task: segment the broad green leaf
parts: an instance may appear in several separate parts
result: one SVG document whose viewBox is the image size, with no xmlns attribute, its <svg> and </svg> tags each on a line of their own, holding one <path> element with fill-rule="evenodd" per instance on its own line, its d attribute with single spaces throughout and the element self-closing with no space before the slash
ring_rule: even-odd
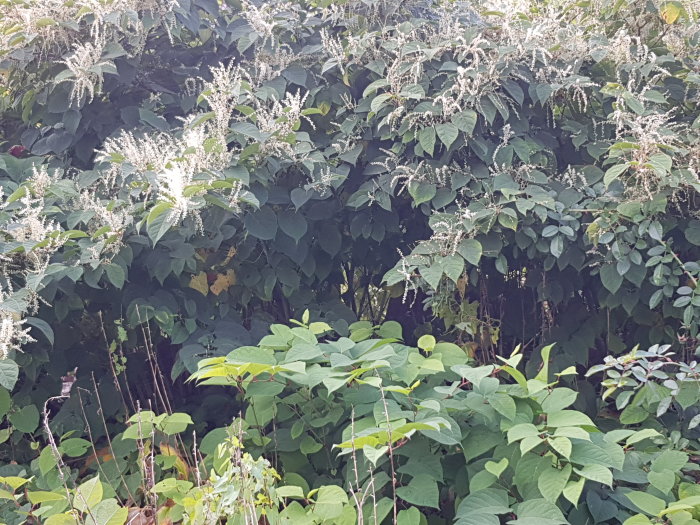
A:
<svg viewBox="0 0 700 525">
<path fill-rule="evenodd" d="M 688 455 L 684 452 L 676 450 L 665 450 L 654 459 L 651 464 L 651 470 L 657 472 L 667 471 L 676 472 L 680 471 L 688 462 Z"/>
<path fill-rule="evenodd" d="M 625 494 L 626 497 L 637 507 L 644 512 L 649 515 L 655 516 L 665 509 L 666 505 L 665 501 L 646 492 L 638 491 L 632 491 Z"/>
<path fill-rule="evenodd" d="M 466 109 L 452 117 L 452 121 L 458 129 L 468 135 L 472 135 L 476 125 L 478 116 L 476 112 L 470 109 Z"/>
<path fill-rule="evenodd" d="M 585 478 L 605 485 L 612 486 L 613 479 L 612 472 L 608 468 L 598 465 L 592 464 L 594 465 L 586 465 L 579 469 L 575 467 L 574 472 Z"/>
<path fill-rule="evenodd" d="M 89 509 L 92 511 L 97 504 L 102 501 L 103 493 L 103 488 L 98 476 L 95 477 L 83 482 L 76 490 L 72 505 L 80 512 L 85 512 Z"/>
<path fill-rule="evenodd" d="M 115 499 L 109 499 L 98 502 L 87 514 L 85 520 L 85 525 L 124 525 L 128 517 L 129 509 L 125 507 L 121 507 Z"/>
<path fill-rule="evenodd" d="M 317 491 L 313 508 L 314 514 L 325 520 L 331 520 L 341 515 L 343 511 L 343 506 L 348 503 L 348 495 L 342 488 L 334 485 L 321 486 Z"/>
<path fill-rule="evenodd" d="M 621 285 L 623 280 L 623 276 L 619 274 L 617 270 L 615 265 L 611 264 L 605 264 L 600 270 L 600 275 L 602 283 L 609 292 L 613 294 L 617 292 Z"/>
<path fill-rule="evenodd" d="M 648 472 L 647 476 L 650 483 L 653 486 L 663 493 L 668 494 L 674 486 L 676 482 L 676 477 L 675 473 L 669 470 L 663 470 L 661 471 L 652 471 Z"/>
<path fill-rule="evenodd" d="M 549 413 L 547 415 L 547 426 L 554 428 L 562 427 L 585 426 L 593 427 L 595 426 L 591 419 L 586 415 L 584 413 L 572 410 L 560 410 L 560 411 Z"/>
<path fill-rule="evenodd" d="M 542 496 L 550 502 L 555 503 L 564 490 L 569 480 L 572 470 L 571 464 L 565 464 L 561 470 L 554 467 L 547 468 L 540 472 L 538 476 L 538 487 Z"/>
<path fill-rule="evenodd" d="M 435 347 L 436 343 L 435 337 L 429 334 L 427 334 L 420 337 L 417 342 L 417 347 L 428 352 L 432 352 Z"/>
<path fill-rule="evenodd" d="M 474 239 L 465 239 L 460 242 L 457 249 L 458 253 L 470 264 L 476 266 L 479 264 L 483 252 L 481 243 Z"/>
<path fill-rule="evenodd" d="M 562 410 L 574 403 L 578 395 L 577 391 L 567 388 L 554 388 L 541 403 L 542 409 L 545 413 L 550 413 Z"/>
<path fill-rule="evenodd" d="M 426 507 L 439 508 L 439 495 L 438 484 L 433 478 L 426 474 L 419 474 L 411 479 L 408 485 L 397 488 L 397 495 L 402 499 L 414 505 Z"/>
<path fill-rule="evenodd" d="M 516 406 L 515 402 L 511 396 L 506 394 L 496 393 L 488 396 L 487 399 L 488 403 L 500 414 L 512 421 L 514 421 L 516 416 Z"/>
<path fill-rule="evenodd" d="M 420 511 L 415 507 L 411 507 L 408 509 L 402 510 L 398 512 L 397 519 L 397 525 L 420 525 L 422 515 Z"/>
<path fill-rule="evenodd" d="M 619 178 L 629 167 L 629 163 L 624 163 L 613 166 L 606 171 L 603 180 L 606 187 Z"/>
<path fill-rule="evenodd" d="M 436 125 L 436 131 L 439 138 L 444 145 L 448 150 L 458 137 L 459 131 L 456 125 L 452 123 L 445 123 Z"/>
<path fill-rule="evenodd" d="M 191 418 L 188 414 L 182 413 L 174 413 L 163 418 L 161 422 L 157 426 L 158 430 L 168 435 L 172 435 L 183 432 L 188 426 L 194 424 Z"/>
<path fill-rule="evenodd" d="M 554 437 L 549 439 L 549 443 L 552 448 L 565 458 L 568 459 L 570 458 L 572 450 L 572 444 L 569 438 L 565 437 Z"/>
<path fill-rule="evenodd" d="M 244 221 L 245 231 L 254 237 L 261 240 L 271 240 L 275 237 L 278 227 L 278 220 L 274 211 L 269 206 L 265 206 L 254 212 L 246 214 Z"/>
<path fill-rule="evenodd" d="M 9 391 L 12 391 L 19 377 L 19 367 L 15 361 L 6 357 L 5 359 L 0 360 L 0 385 Z"/>
<path fill-rule="evenodd" d="M 298 243 L 301 238 L 306 234 L 308 228 L 308 224 L 305 218 L 301 214 L 288 211 L 282 211 L 279 216 L 279 226 L 281 230 L 292 238 Z"/>
<path fill-rule="evenodd" d="M 581 478 L 575 481 L 569 481 L 563 491 L 563 496 L 576 507 L 578 507 L 578 502 L 582 493 L 585 482 L 585 478 Z"/>
<path fill-rule="evenodd" d="M 529 423 L 524 423 L 515 425 L 509 429 L 507 433 L 508 443 L 512 443 L 528 437 L 538 436 L 540 432 L 533 424 Z"/>
<path fill-rule="evenodd" d="M 26 405 L 17 411 L 11 413 L 8 417 L 11 424 L 19 431 L 25 433 L 33 433 L 39 425 L 40 413 L 35 405 Z"/>
<path fill-rule="evenodd" d="M 44 521 L 44 525 L 77 525 L 78 523 L 75 518 L 71 513 L 62 513 L 50 516 Z"/>
<path fill-rule="evenodd" d="M 47 502 L 60 501 L 65 500 L 66 498 L 65 494 L 61 494 L 56 492 L 44 491 L 27 491 L 27 496 L 29 500 L 32 504 L 36 505 Z"/>
<path fill-rule="evenodd" d="M 431 156 L 433 155 L 436 139 L 436 132 L 434 128 L 428 127 L 420 130 L 418 134 L 418 139 L 421 146 L 426 153 Z"/>
<path fill-rule="evenodd" d="M 486 462 L 484 467 L 489 473 L 493 474 L 496 478 L 500 478 L 501 475 L 505 470 L 508 466 L 509 462 L 507 458 L 502 458 L 499 462 L 490 461 Z"/>
<path fill-rule="evenodd" d="M 8 391 L 4 388 L 0 388 L 0 422 L 2 419 L 8 412 L 10 408 L 11 404 L 11 397 Z"/>
</svg>

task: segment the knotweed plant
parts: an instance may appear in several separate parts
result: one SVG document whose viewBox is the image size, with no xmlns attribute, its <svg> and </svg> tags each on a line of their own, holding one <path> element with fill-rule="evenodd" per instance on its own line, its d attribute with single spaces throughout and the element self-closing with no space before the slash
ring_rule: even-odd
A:
<svg viewBox="0 0 700 525">
<path fill-rule="evenodd" d="M 22 318 L 22 314 L 5 307 L 12 294 L 12 288 L 5 290 L 0 289 L 0 360 L 7 359 L 11 351 L 21 351 L 23 345 L 35 341 L 29 334 L 29 328 L 24 326 L 26 321 Z"/>
</svg>

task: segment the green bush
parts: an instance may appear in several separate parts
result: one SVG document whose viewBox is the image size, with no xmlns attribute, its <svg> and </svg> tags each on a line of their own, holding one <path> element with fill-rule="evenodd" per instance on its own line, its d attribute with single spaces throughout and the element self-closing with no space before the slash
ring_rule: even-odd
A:
<svg viewBox="0 0 700 525">
<path fill-rule="evenodd" d="M 698 444 L 697 375 L 700 257 L 699 9 L 695 0 L 478 0 L 473 1 L 297 0 L 286 2 L 223 0 L 0 0 L 0 474 L 8 479 L 4 520 L 15 522 L 74 509 L 76 519 L 99 522 L 75 491 L 88 482 L 105 489 L 100 516 L 113 512 L 118 523 L 126 507 L 170 509 L 171 490 L 187 493 L 216 485 L 196 481 L 199 437 L 238 421 L 249 465 L 271 465 L 304 496 L 292 520 L 308 512 L 327 520 L 334 511 L 308 494 L 323 484 L 323 502 L 335 500 L 339 490 L 376 495 L 367 511 L 350 497 L 340 513 L 350 521 L 381 512 L 404 523 L 444 523 L 474 515 L 485 522 L 563 520 L 575 523 L 619 523 L 640 510 L 662 522 L 693 523 L 690 510 L 665 505 L 688 500 Z M 596 462 L 576 460 L 576 437 L 553 434 L 543 396 L 577 391 L 574 410 L 592 424 L 577 425 L 594 446 L 618 449 Z M 251 506 L 221 493 L 197 511 L 182 499 L 178 512 L 205 512 Z M 61 503 L 26 500 L 25 488 L 65 495 Z M 257 489 L 266 513 L 288 496 Z M 514 424 L 534 424 L 538 433 L 513 440 L 508 432 Z M 434 452 L 445 466 L 438 472 L 412 465 Z M 539 486 L 541 471 L 557 478 L 562 496 Z M 234 445 L 223 454 L 240 471 L 244 454 Z M 296 328 L 280 325 L 306 311 L 309 316 Z M 493 496 L 492 506 L 474 500 L 478 488 Z M 468 442 L 495 446 L 470 456 Z M 217 450 L 205 452 L 206 479 Z M 308 337 L 306 350 L 298 350 L 295 337 Z M 11 476 L 35 476 L 26 487 Z M 333 348 L 352 362 L 332 361 Z M 155 482 L 174 484 L 154 495 Z M 221 480 L 234 471 L 215 469 Z"/>
<path fill-rule="evenodd" d="M 518 369 L 523 357 L 518 348 L 498 365 L 477 366 L 458 345 L 424 337 L 419 348 L 403 345 L 400 325 L 392 321 L 376 327 L 359 322 L 350 327 L 350 337 L 319 337 L 331 330 L 325 323 L 298 323 L 292 326 L 274 325 L 257 347 L 239 347 L 226 356 L 203 360 L 193 378 L 201 384 L 231 385 L 247 409 L 231 427 L 212 430 L 200 443 L 206 458 L 195 462 L 197 485 L 190 481 L 185 456 L 169 442 L 193 423 L 187 414 L 159 415 L 143 411 L 130 418 L 130 427 L 114 441 L 137 440 L 140 461 L 158 444 L 151 495 L 171 505 L 159 507 L 160 519 L 201 525 L 228 518 L 228 523 L 253 524 L 264 514 L 271 523 L 321 523 L 344 524 L 381 522 L 416 523 L 499 524 L 502 516 L 512 524 L 535 523 L 559 524 L 614 520 L 631 524 L 650 523 L 654 517 L 670 517 L 674 523 L 693 524 L 692 515 L 700 512 L 700 495 L 692 475 L 698 471 L 688 453 L 690 443 L 652 422 L 638 427 L 601 431 L 587 414 L 577 409 L 578 393 L 560 383 L 575 370 L 554 374 L 548 369 L 552 346 L 542 348 L 543 367 L 529 379 Z M 120 482 L 121 468 L 106 461 L 98 475 L 65 492 L 55 472 L 67 466 L 47 446 L 33 468 L 39 482 L 20 477 L 2 479 L 14 489 L 31 487 L 13 498 L 40 505 L 32 514 L 53 520 L 69 519 L 68 504 L 85 515 L 113 512 L 123 524 L 128 511 L 106 494 L 107 487 L 118 487 L 116 496 L 126 499 L 131 489 Z M 59 456 L 75 457 L 85 454 L 89 441 L 65 437 L 56 449 Z M 264 457 L 275 458 L 274 470 Z M 629 407 L 643 405 L 636 399 Z"/>
</svg>

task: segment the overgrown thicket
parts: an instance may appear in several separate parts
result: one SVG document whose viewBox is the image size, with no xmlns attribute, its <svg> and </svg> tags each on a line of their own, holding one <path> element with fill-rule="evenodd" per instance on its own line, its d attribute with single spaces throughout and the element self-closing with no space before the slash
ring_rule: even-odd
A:
<svg viewBox="0 0 700 525">
<path fill-rule="evenodd" d="M 0 458 L 0 520 L 9 523 L 371 523 L 497 525 L 624 523 L 690 525 L 700 523 L 698 479 L 700 264 L 700 4 L 694 0 L 484 0 L 480 1 L 302 0 L 0 0 Z"/>
</svg>

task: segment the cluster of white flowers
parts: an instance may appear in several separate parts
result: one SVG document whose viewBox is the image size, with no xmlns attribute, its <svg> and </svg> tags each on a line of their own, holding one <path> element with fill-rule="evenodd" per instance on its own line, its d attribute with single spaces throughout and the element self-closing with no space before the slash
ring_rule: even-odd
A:
<svg viewBox="0 0 700 525">
<path fill-rule="evenodd" d="M 219 139 L 225 140 L 234 109 L 239 103 L 242 92 L 243 82 L 241 68 L 230 64 L 226 66 L 221 64 L 210 68 L 212 79 L 208 81 L 203 81 L 203 90 L 200 97 L 207 102 L 210 110 L 214 113 L 214 126 L 210 131 L 214 132 Z"/>
<path fill-rule="evenodd" d="M 93 213 L 90 230 L 93 233 L 105 226 L 109 227 L 109 234 L 121 236 L 129 225 L 133 224 L 133 213 L 134 209 L 131 203 L 124 205 L 111 201 L 103 202 L 94 189 L 82 191 L 78 199 L 77 206 L 83 211 L 89 211 Z"/>
<path fill-rule="evenodd" d="M 429 183 L 434 185 L 439 188 L 448 186 L 454 172 L 464 172 L 460 167 L 447 165 L 439 167 L 434 166 L 424 161 L 422 161 L 417 164 L 399 164 L 391 173 L 392 177 L 391 186 L 401 185 L 397 194 L 401 194 L 405 189 L 419 183 Z"/>
<path fill-rule="evenodd" d="M 280 23 L 289 21 L 290 17 L 298 19 L 297 6 L 289 2 L 266 2 L 259 6 L 247 0 L 243 0 L 241 14 L 243 17 L 253 29 L 262 39 L 261 46 L 270 41 L 275 48 L 276 42 L 273 37 L 275 29 Z M 278 16 L 284 12 L 284 17 Z"/>
<path fill-rule="evenodd" d="M 21 351 L 22 345 L 35 341 L 29 334 L 29 328 L 24 327 L 25 322 L 19 314 L 2 306 L 11 294 L 12 290 L 4 291 L 0 288 L 0 360 L 6 359 L 11 351 Z"/>
<path fill-rule="evenodd" d="M 81 33 L 75 24 L 87 20 L 90 25 L 89 30 L 90 36 L 109 25 L 115 28 L 120 24 L 114 24 L 114 14 L 120 15 L 124 13 L 149 12 L 163 16 L 173 11 L 177 4 L 177 0 L 75 0 L 71 1 L 59 0 L 24 0 L 11 2 L 3 6 L 3 17 L 0 21 L 0 45 L 1 53 L 10 53 L 18 49 L 37 44 L 44 54 L 65 51 L 73 45 L 80 43 Z"/>
<path fill-rule="evenodd" d="M 25 64 L 32 60 L 61 57 L 57 62 L 63 64 L 68 68 L 59 77 L 58 82 L 72 81 L 71 102 L 84 100 L 90 101 L 101 91 L 104 71 L 117 72 L 113 62 L 102 57 L 108 43 L 115 42 L 128 43 L 132 53 L 141 53 L 151 28 L 146 26 L 141 19 L 133 14 L 147 12 L 159 16 L 169 33 L 174 20 L 172 12 L 177 5 L 177 0 L 75 0 L 70 2 L 62 0 L 19 0 L 3 4 L 0 22 L 0 54 Z"/>
<path fill-rule="evenodd" d="M 261 154 L 273 155 L 277 154 L 294 156 L 294 146 L 290 143 L 289 138 L 299 125 L 302 118 L 306 120 L 313 127 L 312 121 L 302 115 L 305 102 L 308 96 L 308 92 L 302 95 L 300 91 L 293 94 L 287 91 L 283 100 L 272 99 L 265 103 L 256 100 L 255 117 L 258 129 L 263 133 L 269 135 L 267 139 L 262 142 L 260 150 Z"/>
<path fill-rule="evenodd" d="M 107 42 L 104 33 L 98 31 L 91 42 L 74 43 L 73 53 L 59 62 L 66 65 L 71 74 L 71 78 L 64 78 L 60 82 L 70 81 L 72 85 L 71 94 L 71 102 L 77 104 L 85 97 L 86 102 L 91 102 L 94 98 L 95 93 L 101 91 L 103 76 L 101 67 L 113 65 L 111 61 L 102 59 L 102 55 Z"/>
<path fill-rule="evenodd" d="M 107 139 L 98 155 L 98 160 L 110 163 L 104 183 L 108 190 L 118 187 L 135 172 L 138 180 L 152 183 L 145 186 L 143 199 L 147 201 L 152 191 L 157 200 L 170 203 L 169 221 L 176 223 L 190 216 L 201 230 L 202 224 L 197 209 L 202 203 L 196 198 L 205 191 L 215 174 L 230 165 L 233 152 L 228 149 L 227 137 L 235 109 L 244 93 L 245 81 L 240 67 L 220 65 L 210 68 L 211 80 L 194 79 L 187 83 L 190 91 L 201 85 L 200 99 L 208 105 L 209 113 L 196 112 L 182 118 L 182 128 L 173 132 L 137 135 L 131 132 L 122 132 L 118 136 Z M 261 120 L 258 124 L 266 130 L 289 133 L 294 125 L 286 123 L 285 118 L 297 122 L 305 99 L 299 95 L 289 95 L 282 104 L 277 101 L 257 113 Z M 101 221 L 114 226 L 115 231 L 127 225 L 124 221 L 128 210 L 111 211 L 107 213 L 92 193 L 83 197 L 85 208 L 100 212 Z M 242 189 L 241 184 L 234 184 L 229 196 L 231 207 L 237 208 Z"/>
<path fill-rule="evenodd" d="M 48 219 L 44 213 L 44 199 L 46 191 L 53 181 L 57 180 L 57 175 L 50 176 L 46 166 L 33 167 L 33 174 L 24 186 L 24 194 L 17 200 L 21 206 L 11 211 L 11 220 L 5 227 L 6 231 L 15 241 L 39 243 L 43 241 L 51 241 L 41 251 L 51 251 L 57 248 L 62 241 L 58 235 L 54 235 L 62 230 L 57 222 Z M 0 210 L 5 209 L 9 206 L 9 202 L 2 202 L 0 206 Z"/>
</svg>

